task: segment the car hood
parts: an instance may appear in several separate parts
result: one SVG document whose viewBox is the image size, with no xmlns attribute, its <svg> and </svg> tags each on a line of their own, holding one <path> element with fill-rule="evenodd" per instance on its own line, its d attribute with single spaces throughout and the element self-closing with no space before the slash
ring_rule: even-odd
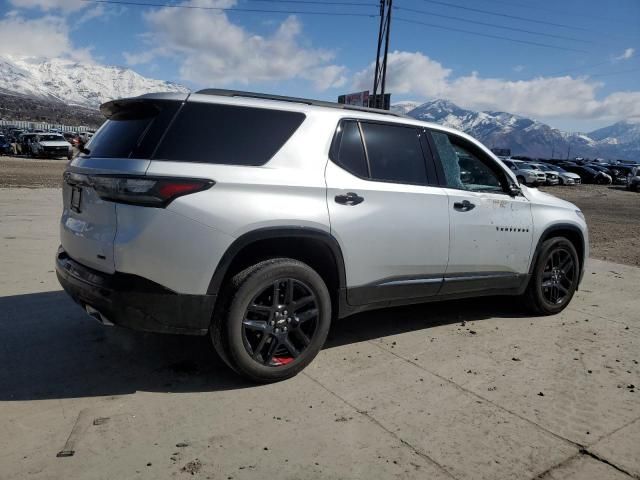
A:
<svg viewBox="0 0 640 480">
<path fill-rule="evenodd" d="M 556 172 L 557 175 L 560 176 L 568 178 L 576 179 L 580 179 L 581 178 L 580 175 L 577 174 L 572 172 Z"/>
<path fill-rule="evenodd" d="M 69 143 L 65 141 L 42 141 L 38 143 L 44 147 L 70 147 Z"/>
<path fill-rule="evenodd" d="M 536 204 L 552 206 L 567 209 L 573 211 L 578 210 L 578 207 L 571 203 L 554 196 L 546 193 L 536 188 L 530 188 L 522 185 L 522 188 L 524 194 L 527 199 Z"/>
</svg>

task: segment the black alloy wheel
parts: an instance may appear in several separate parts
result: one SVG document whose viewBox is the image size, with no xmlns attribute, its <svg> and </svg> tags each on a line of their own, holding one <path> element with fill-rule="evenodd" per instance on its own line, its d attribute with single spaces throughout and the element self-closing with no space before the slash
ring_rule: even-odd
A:
<svg viewBox="0 0 640 480">
<path fill-rule="evenodd" d="M 216 306 L 210 332 L 214 346 L 220 357 L 235 371 L 254 382 L 266 383 L 283 380 L 294 376 L 307 366 L 320 351 L 328 335 L 332 317 L 332 303 L 331 296 L 323 278 L 310 266 L 298 260 L 287 258 L 272 258 L 248 267 L 234 275 L 227 283 L 221 294 Z"/>
<path fill-rule="evenodd" d="M 277 367 L 288 364 L 306 350 L 317 330 L 319 313 L 316 296 L 308 285 L 301 281 L 291 278 L 278 279 L 255 296 L 247 307 L 244 315 L 242 331 L 243 343 L 248 354 L 256 361 L 266 366 Z"/>
<path fill-rule="evenodd" d="M 580 277 L 581 267 L 578 255 L 574 245 L 565 237 L 554 237 L 543 242 L 539 247 L 529 283 L 523 296 L 528 309 L 538 315 L 549 315 L 561 312 L 570 302 L 577 288 Z"/>
<path fill-rule="evenodd" d="M 541 277 L 542 281 L 541 285 L 544 298 L 549 303 L 555 305 L 559 305 L 566 301 L 571 288 L 574 283 L 576 272 L 576 267 L 571 252 L 564 248 L 558 247 L 550 252 Z"/>
</svg>

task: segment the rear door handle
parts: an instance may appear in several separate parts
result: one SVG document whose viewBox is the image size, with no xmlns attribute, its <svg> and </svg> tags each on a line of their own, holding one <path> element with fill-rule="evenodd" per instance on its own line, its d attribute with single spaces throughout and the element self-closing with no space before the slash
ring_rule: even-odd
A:
<svg viewBox="0 0 640 480">
<path fill-rule="evenodd" d="M 365 199 L 354 192 L 349 192 L 345 195 L 335 195 L 335 202 L 339 204 L 348 205 L 357 205 L 363 202 Z"/>
<path fill-rule="evenodd" d="M 475 208 L 475 204 L 472 203 L 467 200 L 465 200 L 461 202 L 455 202 L 453 206 L 454 206 L 454 209 L 458 211 L 465 212 L 469 211 Z"/>
</svg>

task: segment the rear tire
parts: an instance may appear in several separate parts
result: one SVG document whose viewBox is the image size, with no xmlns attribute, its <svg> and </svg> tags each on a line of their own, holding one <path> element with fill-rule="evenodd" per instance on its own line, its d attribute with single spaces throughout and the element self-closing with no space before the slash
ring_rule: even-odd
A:
<svg viewBox="0 0 640 480">
<path fill-rule="evenodd" d="M 210 330 L 211 337 L 215 348 L 222 359 L 236 372 L 253 382 L 268 383 L 282 380 L 295 376 L 313 360 L 324 344 L 329 331 L 332 316 L 330 294 L 323 280 L 311 267 L 297 260 L 285 258 L 275 258 L 258 263 L 236 274 L 223 291 Z"/>
<path fill-rule="evenodd" d="M 542 245 L 534 267 L 532 276 L 524 296 L 525 303 L 530 311 L 539 315 L 550 315 L 559 313 L 569 304 L 577 288 L 580 274 L 580 262 L 575 248 L 571 242 L 563 237 L 555 237 L 545 241 Z"/>
<path fill-rule="evenodd" d="M 526 182 L 524 177 L 522 176 L 517 176 L 517 180 L 520 184 L 525 185 L 526 185 Z"/>
</svg>

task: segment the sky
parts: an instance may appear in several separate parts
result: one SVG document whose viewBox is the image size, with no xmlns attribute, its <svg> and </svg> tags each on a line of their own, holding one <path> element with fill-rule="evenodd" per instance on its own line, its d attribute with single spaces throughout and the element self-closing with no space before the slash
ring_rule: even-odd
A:
<svg viewBox="0 0 640 480">
<path fill-rule="evenodd" d="M 146 7 L 81 0 L 0 0 L 0 54 L 71 58 L 83 62 L 124 66 L 145 76 L 177 82 L 193 89 L 207 87 L 239 89 L 336 101 L 338 95 L 372 88 L 379 21 L 379 0 L 134 0 L 138 3 L 154 3 L 160 7 Z M 640 119 L 640 0 L 393 0 L 393 5 L 386 91 L 392 93 L 392 103 L 407 100 L 420 102 L 438 98 L 448 99 L 462 107 L 477 110 L 505 111 L 533 118 L 565 130 L 586 132 L 621 120 Z M 300 12 L 326 12 L 332 15 L 313 15 Z M 170 8 L 164 5 L 210 8 Z"/>
</svg>

